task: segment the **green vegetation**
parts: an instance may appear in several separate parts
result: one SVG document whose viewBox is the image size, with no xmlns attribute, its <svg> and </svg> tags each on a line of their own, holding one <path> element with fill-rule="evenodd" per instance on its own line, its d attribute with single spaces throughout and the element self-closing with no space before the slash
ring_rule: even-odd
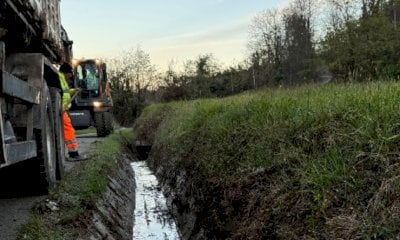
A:
<svg viewBox="0 0 400 240">
<path fill-rule="evenodd" d="M 79 135 L 92 133 L 96 133 L 96 129 L 94 127 L 90 127 L 90 128 L 80 130 L 76 130 L 76 135 Z"/>
<path fill-rule="evenodd" d="M 82 224 L 90 217 L 90 210 L 99 196 L 105 189 L 108 183 L 107 176 L 114 169 L 122 151 L 122 145 L 121 140 L 128 130 L 130 135 L 132 133 L 128 129 L 112 135 L 99 144 L 94 151 L 90 153 L 88 161 L 84 161 L 79 165 L 75 166 L 60 183 L 57 187 L 50 192 L 48 199 L 58 204 L 59 211 L 50 211 L 46 206 L 46 201 L 39 202 L 34 209 L 33 214 L 28 223 L 23 226 L 19 234 L 18 239 L 29 239 L 34 240 L 41 239 L 55 240 L 59 239 L 61 240 L 76 239 L 82 229 L 86 225 Z"/>
<path fill-rule="evenodd" d="M 179 189 L 186 188 L 195 201 L 199 210 L 196 226 L 204 226 L 210 239 L 261 239 L 282 238 L 329 239 L 336 238 L 388 239 L 400 236 L 400 205 L 398 200 L 400 195 L 399 145 L 400 141 L 400 83 L 385 83 L 327 85 L 258 92 L 254 94 L 247 93 L 234 97 L 171 103 L 147 107 L 135 126 L 139 136 L 154 135 L 150 163 L 153 168 L 157 168 L 160 179 Z M 183 174 L 188 178 L 182 184 L 177 178 Z"/>
<path fill-rule="evenodd" d="M 398 80 L 400 76 L 400 22 L 398 18 L 400 11 L 400 0 L 320 0 L 288 0 L 283 9 L 266 9 L 254 16 L 249 27 L 248 52 L 246 60 L 232 64 L 222 64 L 209 53 L 203 53 L 193 59 L 188 59 L 180 66 L 171 61 L 168 70 L 162 73 L 152 65 L 149 55 L 139 48 L 135 51 L 124 53 L 116 62 L 110 61 L 109 79 L 112 85 L 115 107 L 113 111 L 116 120 L 124 126 L 128 126 L 138 117 L 145 106 L 149 103 L 232 96 L 249 90 L 294 86 L 313 83 L 342 82 L 366 82 L 378 80 Z"/>
</svg>

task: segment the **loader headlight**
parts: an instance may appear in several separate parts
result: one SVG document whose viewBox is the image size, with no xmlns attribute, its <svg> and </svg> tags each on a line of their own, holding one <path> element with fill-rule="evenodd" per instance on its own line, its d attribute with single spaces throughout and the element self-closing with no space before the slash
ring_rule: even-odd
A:
<svg viewBox="0 0 400 240">
<path fill-rule="evenodd" d="M 93 104 L 94 107 L 97 108 L 102 106 L 102 103 L 97 101 L 94 101 Z"/>
</svg>

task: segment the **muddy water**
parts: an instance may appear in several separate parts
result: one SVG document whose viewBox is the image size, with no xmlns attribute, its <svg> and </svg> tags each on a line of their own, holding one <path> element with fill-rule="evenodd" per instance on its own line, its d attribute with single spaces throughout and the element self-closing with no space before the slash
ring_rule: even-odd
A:
<svg viewBox="0 0 400 240">
<path fill-rule="evenodd" d="M 161 240 L 177 240 L 181 239 L 180 237 L 174 221 L 170 214 L 166 204 L 166 200 L 159 186 L 157 179 L 146 165 L 146 161 L 138 161 L 136 162 L 132 162 L 131 165 L 135 173 L 136 189 L 136 202 L 134 218 L 133 239 L 143 239 L 150 240 L 148 239 Z"/>
</svg>

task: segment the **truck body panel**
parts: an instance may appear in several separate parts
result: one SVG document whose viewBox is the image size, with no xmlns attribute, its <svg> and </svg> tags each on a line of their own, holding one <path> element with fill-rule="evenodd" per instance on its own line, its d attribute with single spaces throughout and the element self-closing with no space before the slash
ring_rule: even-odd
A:
<svg viewBox="0 0 400 240">
<path fill-rule="evenodd" d="M 38 107 L 41 103 L 41 91 L 45 86 L 45 82 L 43 75 L 44 56 L 40 54 L 27 53 L 29 54 L 13 54 L 4 61 L 4 66 L 0 69 L 1 73 L 0 84 L 0 94 L 4 99 L 5 107 L 1 106 L 1 123 L 0 127 L 1 133 L 1 142 L 2 150 L 1 163 L 0 167 L 8 166 L 15 163 L 32 158 L 37 156 L 36 151 L 36 144 L 33 138 L 33 131 L 35 124 L 34 122 L 40 121 L 40 115 Z M 14 125 L 25 129 L 24 136 L 18 136 L 24 140 L 16 142 L 15 132 L 12 128 Z M 11 73 L 5 71 L 8 69 Z"/>
<path fill-rule="evenodd" d="M 61 30 L 60 11 L 59 0 L 30 0 L 26 3 L 28 4 L 27 9 L 33 9 L 33 17 L 37 20 L 41 21 L 43 29 L 43 39 L 45 39 L 55 43 L 58 48 L 62 48 Z M 8 0 L 12 2 L 17 2 L 14 0 Z M 20 0 L 16 0 L 22 2 L 24 2 Z"/>
<path fill-rule="evenodd" d="M 0 4 L 0 37 L 6 44 L 9 48 L 7 52 L 40 52 L 50 59 L 57 62 L 70 61 L 72 57 L 72 43 L 68 38 L 68 36 L 61 24 L 60 7 L 59 0 L 3 0 L 4 2 Z M 10 42 L 13 46 L 8 46 Z"/>
<path fill-rule="evenodd" d="M 4 170 L 11 165 L 27 161 L 28 166 L 35 166 L 34 170 L 27 169 L 27 171 L 34 172 L 35 180 L 46 191 L 55 184 L 55 179 L 62 175 L 64 158 L 65 145 L 63 137 L 62 120 L 61 97 L 61 90 L 52 83 L 60 83 L 55 65 L 64 62 L 70 62 L 72 58 L 72 43 L 61 24 L 59 0 L 1 0 L 0 5 L 0 169 Z M 59 119 L 58 123 L 53 119 Z"/>
</svg>

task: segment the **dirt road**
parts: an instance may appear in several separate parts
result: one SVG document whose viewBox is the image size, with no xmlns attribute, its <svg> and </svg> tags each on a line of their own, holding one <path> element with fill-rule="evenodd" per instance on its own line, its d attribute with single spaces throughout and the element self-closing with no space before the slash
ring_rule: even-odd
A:
<svg viewBox="0 0 400 240">
<path fill-rule="evenodd" d="M 29 216 L 31 209 L 35 202 L 39 201 L 46 198 L 46 196 L 24 196 L 26 197 L 10 198 L 0 198 L 0 240 L 15 240 L 18 229 L 26 222 Z M 86 154 L 92 150 L 95 146 L 96 142 L 101 141 L 103 138 L 97 138 L 95 134 L 86 134 L 77 136 L 77 138 L 81 154 Z M 69 171 L 78 163 L 68 162 L 66 168 L 67 171 Z"/>
</svg>

